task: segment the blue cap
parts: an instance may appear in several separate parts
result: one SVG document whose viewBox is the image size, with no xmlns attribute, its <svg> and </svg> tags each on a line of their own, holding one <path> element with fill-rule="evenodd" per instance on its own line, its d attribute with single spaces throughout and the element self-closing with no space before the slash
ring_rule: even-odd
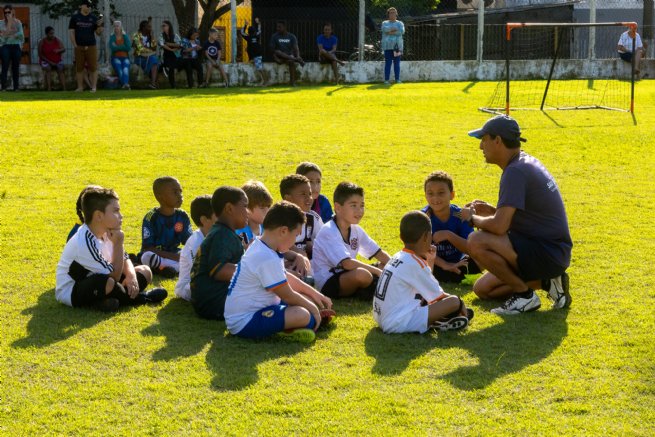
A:
<svg viewBox="0 0 655 437">
<path fill-rule="evenodd" d="M 506 115 L 498 115 L 488 120 L 482 128 L 467 132 L 469 136 L 481 139 L 486 134 L 499 136 L 504 139 L 524 142 L 528 141 L 526 139 L 521 137 L 521 132 L 518 123 L 512 118 Z"/>
</svg>

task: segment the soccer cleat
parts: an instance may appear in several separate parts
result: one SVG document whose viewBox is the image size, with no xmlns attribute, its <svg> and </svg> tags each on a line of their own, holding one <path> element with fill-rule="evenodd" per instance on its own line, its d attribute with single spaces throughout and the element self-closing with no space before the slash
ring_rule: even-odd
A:
<svg viewBox="0 0 655 437">
<path fill-rule="evenodd" d="M 468 318 L 469 322 L 474 318 L 474 312 L 471 308 L 467 308 L 467 315 L 466 317 Z"/>
<path fill-rule="evenodd" d="M 95 308 L 99 311 L 109 313 L 118 311 L 120 304 L 119 300 L 115 298 L 106 298 L 100 301 L 95 304 Z"/>
<path fill-rule="evenodd" d="M 304 343 L 312 343 L 315 339 L 315 334 L 313 330 L 305 328 L 301 328 L 299 329 L 292 329 L 283 331 L 278 334 L 280 337 L 286 340 L 299 342 Z"/>
<path fill-rule="evenodd" d="M 168 295 L 167 291 L 163 288 L 155 288 L 148 291 L 140 292 L 135 299 L 137 303 L 143 304 L 150 303 L 158 303 L 164 300 Z"/>
<path fill-rule="evenodd" d="M 336 316 L 336 312 L 334 310 L 325 308 L 325 309 L 320 310 L 321 322 L 321 326 L 323 326 L 327 325 L 331 322 L 332 318 Z"/>
<path fill-rule="evenodd" d="M 437 330 L 442 332 L 449 331 L 459 330 L 463 329 L 467 327 L 469 323 L 469 319 L 464 316 L 457 316 L 445 321 L 438 321 L 432 324 L 430 327 Z"/>
<path fill-rule="evenodd" d="M 568 308 L 572 302 L 572 298 L 569 292 L 569 276 L 565 271 L 562 275 L 548 281 L 548 288 L 543 287 L 548 291 L 548 296 L 553 302 L 552 308 L 555 309 Z"/>
<path fill-rule="evenodd" d="M 500 315 L 514 315 L 526 312 L 535 311 L 540 308 L 541 304 L 539 297 L 533 290 L 532 292 L 532 296 L 528 298 L 524 298 L 516 294 L 512 295 L 502 306 L 492 309 L 491 312 Z"/>
</svg>

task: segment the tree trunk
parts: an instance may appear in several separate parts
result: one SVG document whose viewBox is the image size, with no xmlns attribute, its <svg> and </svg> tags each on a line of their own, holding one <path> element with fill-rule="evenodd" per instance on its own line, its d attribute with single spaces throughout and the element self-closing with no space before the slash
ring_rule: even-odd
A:
<svg viewBox="0 0 655 437">
<path fill-rule="evenodd" d="M 179 27 L 180 36 L 185 37 L 189 29 L 195 26 L 195 16 L 197 0 L 172 0 L 172 2 L 175 12 Z"/>
<path fill-rule="evenodd" d="M 209 30 L 215 21 L 225 14 L 231 12 L 231 7 L 229 3 L 223 6 L 217 7 L 221 0 L 211 0 L 204 2 L 199 2 L 204 12 L 202 16 L 199 28 L 200 35 L 203 40 L 207 38 Z M 237 0 L 235 4 L 239 5 L 243 3 L 243 0 Z"/>
</svg>

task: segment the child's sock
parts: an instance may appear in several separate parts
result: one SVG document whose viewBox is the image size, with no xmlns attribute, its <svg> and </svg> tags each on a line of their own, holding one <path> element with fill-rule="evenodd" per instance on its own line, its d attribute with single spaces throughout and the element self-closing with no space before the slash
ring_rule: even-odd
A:
<svg viewBox="0 0 655 437">
<path fill-rule="evenodd" d="M 310 329 L 314 329 L 314 328 L 316 325 L 316 320 L 312 314 L 310 314 L 310 321 L 306 327 L 304 328 Z"/>
</svg>

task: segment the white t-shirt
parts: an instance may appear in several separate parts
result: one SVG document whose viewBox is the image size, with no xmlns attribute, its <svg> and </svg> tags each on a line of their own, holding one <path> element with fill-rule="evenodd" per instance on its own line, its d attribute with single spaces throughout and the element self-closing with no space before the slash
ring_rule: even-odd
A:
<svg viewBox="0 0 655 437">
<path fill-rule="evenodd" d="M 305 213 L 306 217 L 306 222 L 307 223 L 303 224 L 301 232 L 296 239 L 295 246 L 301 250 L 306 251 L 306 247 L 308 242 L 313 242 L 318 234 L 323 225 L 323 222 L 321 218 L 317 213 L 311 210 Z"/>
<path fill-rule="evenodd" d="M 373 302 L 373 316 L 383 331 L 388 333 L 415 332 L 426 332 L 428 327 L 427 311 L 422 311 L 421 300 L 416 296 L 419 296 L 429 304 L 437 301 L 445 295 L 439 283 L 434 277 L 431 270 L 426 261 L 407 249 L 404 249 L 394 255 L 386 265 L 380 277 Z"/>
<path fill-rule="evenodd" d="M 632 52 L 632 39 L 629 35 L 627 30 L 621 36 L 617 45 L 621 45 L 625 48 L 627 52 Z M 635 49 L 639 49 L 643 48 L 643 44 L 640 35 L 636 32 L 635 43 Z"/>
<path fill-rule="evenodd" d="M 319 232 L 314 242 L 313 255 L 311 262 L 316 286 L 317 290 L 321 290 L 327 280 L 334 274 L 344 270 L 341 266 L 341 262 L 347 259 L 355 259 L 358 254 L 366 258 L 371 258 L 379 252 L 380 248 L 378 244 L 368 236 L 364 230 L 358 225 L 350 225 L 349 238 L 344 240 L 337 225 L 335 218 L 323 226 Z"/>
<path fill-rule="evenodd" d="M 113 252 L 113 245 L 106 235 L 99 239 L 90 230 L 86 224 L 80 227 L 76 233 L 66 244 L 56 269 L 56 289 L 55 287 L 56 298 L 59 302 L 72 306 L 71 296 L 75 281 L 69 273 L 74 262 L 80 266 L 88 271 L 87 276 L 90 274 L 111 274 L 115 268 L 111 263 Z M 126 253 L 125 259 L 129 258 Z"/>
<path fill-rule="evenodd" d="M 175 295 L 188 301 L 191 301 L 190 282 L 190 276 L 195 257 L 199 248 L 205 237 L 201 230 L 199 228 L 191 235 L 180 252 L 179 271 L 179 278 L 175 288 Z"/>
<path fill-rule="evenodd" d="M 246 251 L 238 265 L 230 284 L 225 304 L 224 316 L 228 330 L 233 334 L 240 332 L 250 321 L 254 313 L 268 306 L 280 304 L 281 299 L 272 291 L 288 283 L 285 270 L 283 255 L 267 246 L 260 238 L 256 238 Z"/>
</svg>

